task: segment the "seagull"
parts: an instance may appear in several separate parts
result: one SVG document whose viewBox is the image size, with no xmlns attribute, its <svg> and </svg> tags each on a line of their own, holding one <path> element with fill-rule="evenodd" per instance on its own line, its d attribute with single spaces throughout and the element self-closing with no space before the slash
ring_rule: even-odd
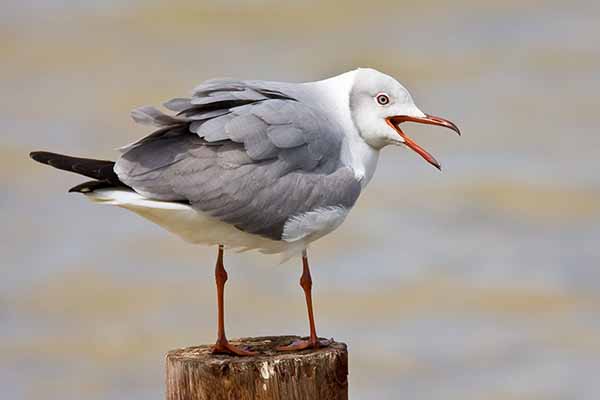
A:
<svg viewBox="0 0 600 400">
<path fill-rule="evenodd" d="M 154 132 L 120 149 L 121 155 L 114 161 L 80 158 L 42 151 L 29 154 L 35 161 L 92 178 L 68 190 L 83 194 L 91 201 L 125 208 L 157 224 L 188 242 L 218 247 L 215 274 L 218 308 L 217 339 L 212 352 L 244 356 L 256 354 L 248 349 L 233 345 L 227 340 L 224 323 L 224 287 L 228 277 L 223 260 L 225 250 L 256 250 L 268 254 L 281 254 L 284 258 L 301 257 L 303 269 L 300 280 L 307 304 L 310 335 L 281 348 L 288 351 L 319 348 L 329 343 L 317 337 L 312 302 L 312 282 L 307 253 L 309 244 L 330 233 L 342 224 L 373 176 L 381 149 L 389 145 L 401 146 L 412 150 L 430 164 L 441 170 L 439 162 L 399 128 L 402 123 L 409 122 L 441 126 L 460 134 L 458 127 L 448 120 L 423 113 L 415 104 L 407 89 L 392 77 L 371 68 L 359 68 L 328 79 L 313 82 L 295 83 L 254 80 L 214 79 L 203 82 L 193 90 L 191 97 L 173 99 L 163 104 L 170 114 L 148 106 L 133 109 L 134 122 L 154 126 Z"/>
</svg>

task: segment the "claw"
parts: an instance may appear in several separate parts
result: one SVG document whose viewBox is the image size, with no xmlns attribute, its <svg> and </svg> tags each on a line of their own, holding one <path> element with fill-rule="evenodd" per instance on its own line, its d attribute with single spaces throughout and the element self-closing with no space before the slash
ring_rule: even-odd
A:
<svg viewBox="0 0 600 400">
<path fill-rule="evenodd" d="M 226 354 L 238 356 L 253 356 L 259 353 L 243 349 L 240 347 L 235 346 L 231 344 L 226 340 L 220 340 L 222 341 L 217 341 L 215 345 L 211 349 L 212 354 Z"/>
<path fill-rule="evenodd" d="M 317 349 L 330 346 L 333 340 L 319 339 L 300 339 L 302 340 L 297 340 L 286 346 L 281 346 L 277 347 L 277 351 L 298 351 L 308 349 Z"/>
</svg>

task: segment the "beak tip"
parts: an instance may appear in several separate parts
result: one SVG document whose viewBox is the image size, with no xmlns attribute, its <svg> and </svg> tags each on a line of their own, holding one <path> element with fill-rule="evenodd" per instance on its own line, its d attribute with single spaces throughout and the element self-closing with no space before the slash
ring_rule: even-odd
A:
<svg viewBox="0 0 600 400">
<path fill-rule="evenodd" d="M 458 126 L 455 124 L 449 121 L 447 127 L 455 132 L 458 136 L 462 136 L 462 134 Z"/>
</svg>

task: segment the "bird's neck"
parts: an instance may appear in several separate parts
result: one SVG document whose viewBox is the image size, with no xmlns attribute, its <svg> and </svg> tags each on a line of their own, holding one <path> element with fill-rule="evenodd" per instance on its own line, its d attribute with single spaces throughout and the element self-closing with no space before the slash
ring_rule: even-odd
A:
<svg viewBox="0 0 600 400">
<path fill-rule="evenodd" d="M 372 178 L 377 166 L 380 150 L 372 147 L 368 144 L 356 132 L 356 136 L 352 135 L 349 135 L 342 145 L 342 151 L 341 158 L 343 163 L 351 168 L 354 172 L 355 176 L 360 182 L 363 189 L 365 188 Z"/>
<path fill-rule="evenodd" d="M 322 98 L 327 104 L 327 109 L 332 111 L 336 115 L 345 137 L 342 145 L 341 154 L 341 160 L 343 164 L 351 168 L 354 172 L 356 179 L 360 181 L 363 190 L 370 181 L 375 171 L 379 157 L 379 150 L 367 144 L 361 136 L 351 116 L 350 109 L 350 95 L 354 82 L 356 71 L 355 70 L 324 80 L 312 83 L 318 88 Z"/>
</svg>

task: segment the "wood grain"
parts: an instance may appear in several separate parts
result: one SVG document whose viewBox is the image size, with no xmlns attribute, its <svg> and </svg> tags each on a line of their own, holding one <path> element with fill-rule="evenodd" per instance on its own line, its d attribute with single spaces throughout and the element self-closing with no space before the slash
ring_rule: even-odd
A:
<svg viewBox="0 0 600 400">
<path fill-rule="evenodd" d="M 288 344 L 299 337 L 291 336 L 246 338 L 230 342 L 260 353 L 251 357 L 240 357 L 224 355 L 212 355 L 208 345 L 170 351 L 166 358 L 166 400 L 346 400 L 348 396 L 348 365 L 347 348 L 345 344 L 334 342 L 328 347 L 316 350 L 307 350 L 296 352 L 282 352 L 274 350 L 279 346 Z"/>
</svg>

